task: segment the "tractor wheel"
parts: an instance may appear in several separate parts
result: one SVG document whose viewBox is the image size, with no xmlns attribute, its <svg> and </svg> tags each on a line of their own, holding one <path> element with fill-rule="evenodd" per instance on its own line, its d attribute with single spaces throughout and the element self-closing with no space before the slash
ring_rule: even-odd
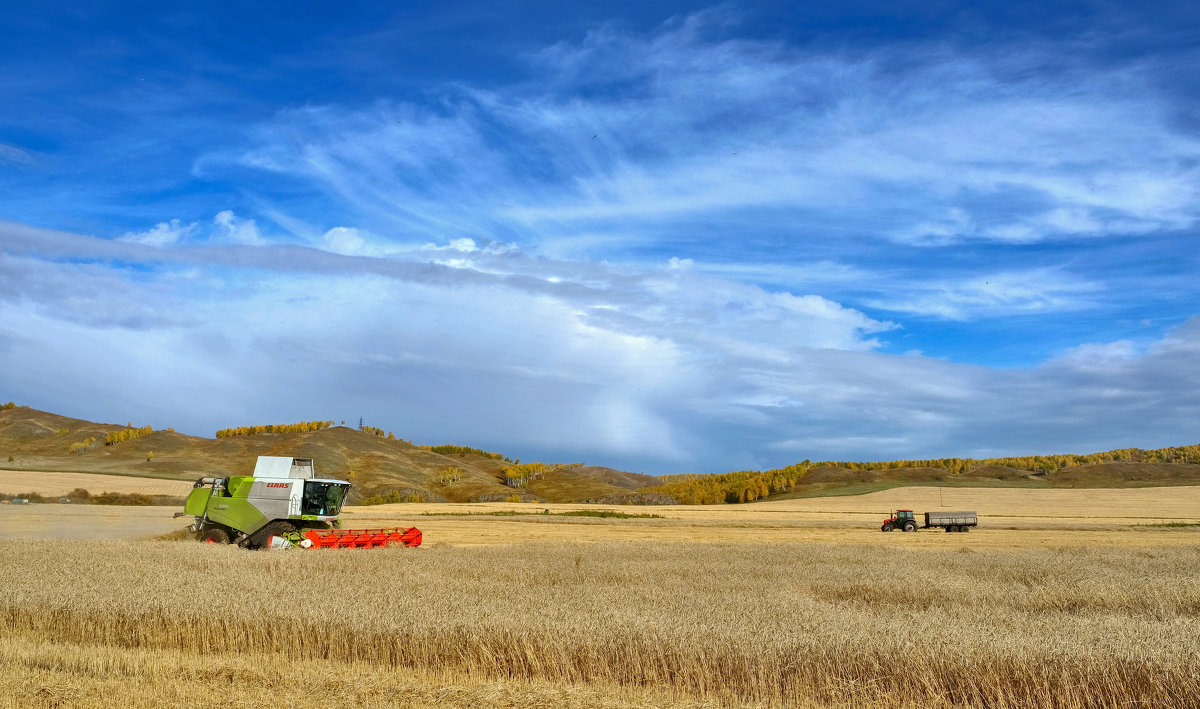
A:
<svg viewBox="0 0 1200 709">
<path fill-rule="evenodd" d="M 906 532 L 911 532 L 916 531 L 917 527 L 916 523 L 912 521 L 908 521 L 904 524 L 903 531 Z"/>
<path fill-rule="evenodd" d="M 881 527 L 881 531 L 885 532 L 889 532 L 894 531 L 894 527 L 891 523 L 886 523 Z"/>
<path fill-rule="evenodd" d="M 213 527 L 201 531 L 197 534 L 197 538 L 201 543 L 210 544 L 228 544 L 230 541 L 230 536 L 223 528 Z"/>
<path fill-rule="evenodd" d="M 255 540 L 253 546 L 255 548 L 265 548 L 269 542 L 271 536 L 282 535 L 298 531 L 297 527 L 292 523 L 285 521 L 275 521 L 268 524 L 254 536 Z"/>
</svg>

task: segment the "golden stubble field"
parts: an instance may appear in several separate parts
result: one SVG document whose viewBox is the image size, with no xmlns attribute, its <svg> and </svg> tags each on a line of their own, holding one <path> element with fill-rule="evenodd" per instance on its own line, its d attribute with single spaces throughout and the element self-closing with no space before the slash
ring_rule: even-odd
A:
<svg viewBox="0 0 1200 709">
<path fill-rule="evenodd" d="M 78 487 L 95 494 L 107 492 L 124 493 L 140 493 L 148 495 L 184 496 L 192 489 L 192 483 L 188 481 L 170 480 L 111 474 L 0 470 L 0 492 L 12 494 L 36 493 L 50 497 L 65 495 Z"/>
<path fill-rule="evenodd" d="M 1152 526 L 1162 521 L 1196 522 L 1200 488 L 1075 491 L 911 488 L 849 498 L 823 498 L 731 507 L 620 508 L 627 512 L 661 514 L 664 519 L 601 519 L 538 515 L 505 517 L 474 514 L 502 509 L 561 512 L 587 505 L 400 505 L 350 509 L 345 521 L 351 526 L 421 526 L 427 543 L 419 549 L 260 552 L 145 539 L 183 526 L 169 508 L 116 509 L 125 527 L 105 518 L 115 509 L 50 505 L 0 506 L 0 706 L 193 706 L 197 702 L 252 707 L 509 707 L 513 706 L 1020 707 L 1200 706 L 1200 529 Z M 968 534 L 878 532 L 881 515 L 892 507 L 979 509 L 982 527 Z M 72 539 L 49 539 L 55 516 Z"/>
</svg>

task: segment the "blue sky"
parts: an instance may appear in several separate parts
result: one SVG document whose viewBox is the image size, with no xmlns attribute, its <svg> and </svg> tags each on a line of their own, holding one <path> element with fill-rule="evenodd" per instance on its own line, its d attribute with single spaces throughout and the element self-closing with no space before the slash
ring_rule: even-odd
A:
<svg viewBox="0 0 1200 709">
<path fill-rule="evenodd" d="M 418 442 L 472 444 L 529 460 L 578 461 L 655 473 L 774 468 L 807 458 L 857 460 L 1075 452 L 1197 443 L 1200 408 L 1200 119 L 1200 13 L 1188 4 L 793 3 L 514 3 L 196 4 L 185 11 L 150 3 L 12 5 L 0 45 L 0 398 L 91 420 L 146 423 L 210 437 L 218 427 L 317 419 L 364 421 Z"/>
</svg>

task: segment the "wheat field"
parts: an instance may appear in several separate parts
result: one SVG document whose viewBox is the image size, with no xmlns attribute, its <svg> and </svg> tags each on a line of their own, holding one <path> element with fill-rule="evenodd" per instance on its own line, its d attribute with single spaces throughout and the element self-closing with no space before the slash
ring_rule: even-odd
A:
<svg viewBox="0 0 1200 709">
<path fill-rule="evenodd" d="M 0 700 L 11 706 L 102 706 L 177 706 L 201 692 L 240 706 L 473 706 L 1039 707 L 1200 706 L 1200 545 L 1192 528 L 1147 531 L 1172 543 L 1136 547 L 974 548 L 958 535 L 905 535 L 960 540 L 947 548 L 860 544 L 680 541 L 550 542 L 464 546 L 433 542 L 418 549 L 260 552 L 166 541 L 0 541 Z M 644 520 L 616 520 L 612 528 Z"/>
</svg>

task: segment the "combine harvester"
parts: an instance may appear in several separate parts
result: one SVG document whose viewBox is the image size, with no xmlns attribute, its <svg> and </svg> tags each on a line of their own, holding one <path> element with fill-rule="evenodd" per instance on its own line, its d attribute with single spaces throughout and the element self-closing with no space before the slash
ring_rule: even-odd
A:
<svg viewBox="0 0 1200 709">
<path fill-rule="evenodd" d="M 193 516 L 195 520 L 190 528 L 201 542 L 218 544 L 231 543 L 247 548 L 370 548 L 400 545 L 415 547 L 421 545 L 422 535 L 418 528 L 340 530 L 339 513 L 351 485 L 346 481 L 316 477 L 312 459 L 284 457 L 259 456 L 252 476 L 233 476 L 226 478 L 200 478 L 185 501 L 185 511 L 174 516 Z"/>
</svg>

